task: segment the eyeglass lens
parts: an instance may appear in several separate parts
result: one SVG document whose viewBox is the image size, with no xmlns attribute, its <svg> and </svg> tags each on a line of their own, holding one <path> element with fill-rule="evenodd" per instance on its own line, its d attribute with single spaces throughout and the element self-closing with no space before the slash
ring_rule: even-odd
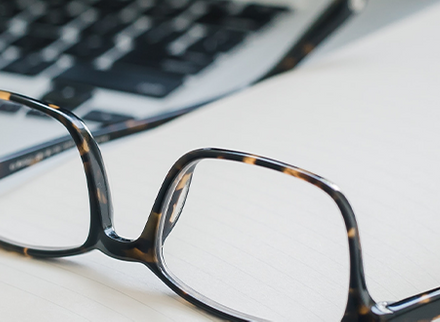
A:
<svg viewBox="0 0 440 322">
<path fill-rule="evenodd" d="M 3 163 L 0 172 L 0 204 L 1 214 L 0 237 L 8 239 L 15 243 L 24 244 L 37 248 L 41 247 L 70 248 L 81 245 L 87 239 L 90 219 L 89 201 L 86 180 L 82 162 L 78 151 L 66 128 L 56 120 L 38 111 L 10 101 L 0 100 L 0 127 L 2 131 L 0 138 L 0 159 Z M 52 142 L 57 139 L 59 144 L 44 147 L 45 143 Z M 49 171 L 53 171 L 50 181 L 45 174 Z M 55 175 L 58 180 L 52 180 Z"/>
<path fill-rule="evenodd" d="M 177 279 L 185 291 L 197 297 L 203 296 L 221 305 L 245 314 L 271 321 L 291 321 L 293 316 L 305 321 L 340 321 L 344 313 L 348 293 L 349 267 L 348 247 L 345 230 L 341 215 L 334 201 L 321 190 L 307 182 L 282 173 L 257 166 L 230 161 L 210 159 L 199 162 L 195 167 L 182 172 L 168 193 L 168 202 L 163 206 L 162 238 L 162 254 L 168 272 Z"/>
</svg>

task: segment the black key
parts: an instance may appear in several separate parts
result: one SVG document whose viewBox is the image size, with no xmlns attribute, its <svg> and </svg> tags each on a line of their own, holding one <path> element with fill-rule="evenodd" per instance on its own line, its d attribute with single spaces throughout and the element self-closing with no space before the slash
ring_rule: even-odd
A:
<svg viewBox="0 0 440 322">
<path fill-rule="evenodd" d="M 250 4 L 239 14 L 233 19 L 228 23 L 231 28 L 235 23 L 237 28 L 237 29 L 254 30 L 259 29 L 265 25 L 269 22 L 279 13 L 287 10 L 287 8 L 283 7 L 267 6 L 255 4 Z M 246 28 L 243 24 L 247 24 Z"/>
<path fill-rule="evenodd" d="M 61 26 L 69 22 L 75 17 L 71 15 L 71 13 L 67 10 L 67 6 L 62 6 L 58 7 L 53 7 L 48 10 L 42 17 L 36 20 L 37 23 L 49 24 L 50 25 L 57 26 Z"/>
<path fill-rule="evenodd" d="M 164 17 L 169 18 L 176 17 L 188 8 L 191 2 L 192 1 L 176 0 L 159 0 L 157 3 L 144 13 L 153 17 Z"/>
<path fill-rule="evenodd" d="M 224 28 L 235 29 L 245 31 L 255 31 L 259 29 L 262 25 L 258 22 L 254 20 L 250 19 L 233 16 L 229 16 L 231 17 L 226 17 L 216 24 Z"/>
<path fill-rule="evenodd" d="M 0 16 L 0 33 L 2 33 L 8 29 L 9 25 L 9 23 L 10 19 L 8 18 L 1 18 Z"/>
<path fill-rule="evenodd" d="M 57 80 L 100 87 L 109 89 L 155 97 L 165 97 L 183 83 L 182 75 L 170 74 L 151 69 L 125 64 L 120 64 L 114 67 L 110 70 L 101 71 L 92 69 L 90 65 L 83 64 L 79 64 L 74 66 L 57 77 Z"/>
<path fill-rule="evenodd" d="M 194 52 L 187 50 L 181 57 L 180 55 L 181 59 L 182 59 L 205 66 L 210 64 L 213 60 L 212 56 L 211 55 L 207 55 L 203 53 L 195 52 L 194 50 Z"/>
<path fill-rule="evenodd" d="M 28 55 L 15 61 L 3 68 L 4 71 L 26 75 L 33 76 L 38 74 L 54 63 L 54 61 L 47 62 L 43 60 L 41 56 L 35 53 Z"/>
<path fill-rule="evenodd" d="M 172 56 L 164 49 L 155 51 L 154 45 L 151 49 L 145 48 L 145 50 L 138 50 L 131 52 L 119 60 L 115 65 L 117 66 L 126 64 L 133 65 L 137 65 L 155 69 L 169 73 L 184 74 L 182 75 L 191 74 L 196 74 L 214 61 L 212 56 L 197 52 L 187 52 L 179 56 Z"/>
<path fill-rule="evenodd" d="M 167 52 L 164 50 L 154 50 L 154 47 L 150 50 L 144 47 L 143 50 L 138 49 L 129 53 L 121 58 L 116 64 L 121 63 L 125 63 L 153 68 L 160 69 L 160 61 L 164 59 L 167 55 Z"/>
<path fill-rule="evenodd" d="M 54 87 L 51 91 L 45 94 L 41 99 L 47 103 L 54 104 L 63 108 L 70 110 L 74 109 L 86 101 L 92 96 L 92 92 L 94 88 L 91 86 L 80 84 L 73 84 L 62 82 L 55 82 Z"/>
<path fill-rule="evenodd" d="M 283 7 L 276 7 L 251 4 L 244 8 L 240 13 L 236 14 L 229 9 L 233 6 L 229 1 L 216 1 L 209 4 L 207 12 L 197 20 L 197 22 L 206 24 L 220 26 L 245 31 L 254 31 L 259 29 L 273 19 L 276 14 L 287 9 Z"/>
<path fill-rule="evenodd" d="M 197 22 L 201 23 L 217 25 L 221 23 L 225 17 L 227 17 L 231 15 L 230 9 L 230 5 L 231 5 L 230 1 L 210 1 L 207 5 L 207 9 L 204 15 L 197 19 Z"/>
<path fill-rule="evenodd" d="M 93 34 L 83 39 L 75 45 L 67 50 L 66 49 L 66 53 L 73 55 L 82 60 L 86 61 L 90 61 L 101 55 L 105 52 L 115 46 L 112 40 L 108 38 L 99 36 L 100 35 Z"/>
<path fill-rule="evenodd" d="M 243 18 L 247 18 L 262 22 L 266 22 L 270 20 L 276 15 L 281 12 L 283 12 L 289 10 L 285 7 L 267 6 L 255 4 L 251 4 L 244 8 L 243 11 L 238 15 Z"/>
<path fill-rule="evenodd" d="M 98 122 L 105 126 L 117 123 L 128 121 L 133 119 L 133 117 L 131 116 L 120 114 L 112 113 L 100 110 L 94 110 L 83 116 L 83 119 L 90 121 Z"/>
<path fill-rule="evenodd" d="M 122 22 L 117 14 L 110 14 L 100 19 L 99 19 L 94 23 L 82 31 L 81 34 L 82 38 L 85 38 L 91 35 L 94 35 L 110 37 L 128 26 L 128 24 Z"/>
<path fill-rule="evenodd" d="M 210 64 L 214 60 L 210 57 L 204 57 L 200 59 L 193 59 L 194 55 L 185 55 L 177 57 L 170 57 L 163 60 L 159 63 L 160 69 L 166 72 L 176 73 L 185 75 L 190 74 L 195 74 L 199 72 Z"/>
<path fill-rule="evenodd" d="M 167 49 L 168 45 L 179 37 L 183 35 L 184 31 L 175 31 L 171 25 L 172 24 L 166 24 L 153 28 L 135 39 L 135 49 L 120 59 L 121 62 L 160 69 L 160 62 L 169 56 Z"/>
<path fill-rule="evenodd" d="M 0 101 L 0 111 L 4 112 L 13 113 L 17 112 L 21 107 L 21 105 L 13 102 L 7 101 Z"/>
<path fill-rule="evenodd" d="M 12 45 L 13 45 L 19 48 L 22 54 L 26 54 L 31 52 L 35 52 L 42 49 L 46 47 L 53 42 L 54 42 L 54 39 L 37 37 L 31 35 L 27 35 L 23 37 L 12 43 Z"/>
<path fill-rule="evenodd" d="M 48 24 L 32 22 L 28 27 L 27 30 L 27 35 L 33 36 L 34 37 L 43 38 L 54 39 L 52 40 L 58 39 L 61 35 L 61 28 L 59 27 Z"/>
<path fill-rule="evenodd" d="M 45 0 L 45 3 L 49 8 L 58 7 L 62 6 L 67 4 L 67 0 Z"/>
<path fill-rule="evenodd" d="M 207 37 L 201 39 L 188 48 L 188 52 L 197 52 L 204 53 L 210 55 L 214 55 L 219 52 L 225 52 L 230 50 L 237 45 L 242 42 L 245 37 L 246 37 L 247 33 L 242 31 L 229 29 L 220 29 L 215 27 L 213 28 L 209 28 L 210 30 Z"/>
<path fill-rule="evenodd" d="M 186 74 L 194 74 L 199 72 L 206 67 L 211 64 L 214 60 L 213 55 L 207 55 L 204 53 L 192 51 L 187 50 L 184 54 L 177 56 L 171 56 L 161 61 L 160 64 L 161 69 L 165 71 L 170 72 Z"/>
<path fill-rule="evenodd" d="M 93 7 L 97 8 L 98 10 L 104 14 L 112 12 L 118 12 L 124 8 L 129 4 L 130 4 L 130 1 L 118 0 L 102 0 L 93 4 Z"/>
<path fill-rule="evenodd" d="M 16 4 L 15 1 L 1 1 L 0 4 L 0 18 L 10 18 L 17 14 L 20 10 Z"/>
<path fill-rule="evenodd" d="M 156 26 L 150 29 L 146 32 L 136 38 L 135 44 L 142 48 L 145 46 L 149 46 L 164 47 L 182 35 L 187 31 L 185 30 L 177 30 L 176 26 L 173 21 L 167 21 Z"/>
</svg>

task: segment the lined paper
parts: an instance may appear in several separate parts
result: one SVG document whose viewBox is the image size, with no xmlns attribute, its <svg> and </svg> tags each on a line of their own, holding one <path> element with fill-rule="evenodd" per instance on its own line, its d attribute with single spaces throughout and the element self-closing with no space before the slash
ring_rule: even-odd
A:
<svg viewBox="0 0 440 322">
<path fill-rule="evenodd" d="M 314 172 L 336 183 L 351 202 L 358 220 L 365 261 L 368 288 L 376 301 L 394 301 L 440 285 L 439 256 L 440 201 L 438 184 L 440 177 L 440 126 L 440 97 L 437 92 L 440 87 L 440 46 L 438 41 L 440 6 L 436 5 L 416 15 L 369 36 L 327 57 L 313 60 L 294 71 L 270 80 L 183 117 L 155 130 L 124 139 L 102 147 L 114 199 L 116 231 L 124 237 L 135 238 L 142 230 L 162 180 L 175 160 L 187 151 L 208 146 L 247 151 L 281 160 Z M 0 250 L 0 313 L 5 321 L 212 321 L 216 319 L 179 299 L 142 265 L 115 261 L 97 252 L 65 259 L 45 261 L 27 258 Z"/>
</svg>

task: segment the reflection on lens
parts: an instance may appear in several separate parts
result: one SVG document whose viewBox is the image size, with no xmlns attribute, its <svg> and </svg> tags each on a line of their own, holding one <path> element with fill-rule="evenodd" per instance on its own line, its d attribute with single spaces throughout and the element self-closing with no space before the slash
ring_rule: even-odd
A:
<svg viewBox="0 0 440 322">
<path fill-rule="evenodd" d="M 196 297 L 203 296 L 240 313 L 271 321 L 340 321 L 344 313 L 348 294 L 349 266 L 348 244 L 342 217 L 334 201 L 325 193 L 309 183 L 285 174 L 253 165 L 223 160 L 203 160 L 193 169 L 187 168 L 175 182 L 173 190 L 168 192 L 167 203 L 163 207 L 163 242 L 162 249 L 167 271 L 181 283 L 184 290 Z"/>
<path fill-rule="evenodd" d="M 78 151 L 67 130 L 57 121 L 36 111 L 16 103 L 0 100 L 0 126 L 2 133 L 0 140 L 0 238 L 27 245 L 34 248 L 45 247 L 68 248 L 81 245 L 86 240 L 89 227 L 89 207 L 87 187 L 82 162 Z M 11 106 L 11 109 L 1 109 L 2 106 Z M 37 146 L 41 147 L 31 152 Z M 58 144 L 53 144 L 57 140 Z"/>
</svg>

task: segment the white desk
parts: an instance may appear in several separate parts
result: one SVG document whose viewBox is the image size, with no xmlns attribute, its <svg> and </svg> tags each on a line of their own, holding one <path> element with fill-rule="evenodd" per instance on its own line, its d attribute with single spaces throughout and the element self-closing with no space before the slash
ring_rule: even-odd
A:
<svg viewBox="0 0 440 322">
<path fill-rule="evenodd" d="M 440 47 L 432 39 L 438 36 L 440 8 L 438 4 L 432 8 L 384 29 L 327 56 L 315 57 L 296 71 L 271 80 L 184 117 L 161 128 L 113 143 L 103 149 L 114 196 L 116 228 L 124 236 L 135 236 L 142 230 L 149 207 L 168 168 L 183 153 L 198 147 L 215 146 L 253 152 L 295 164 L 327 177 L 341 187 L 353 205 L 359 220 L 366 264 L 367 282 L 373 296 L 379 300 L 395 300 L 440 285 L 438 252 L 440 248 L 438 211 L 440 207 L 438 184 L 440 178 L 439 125 Z M 109 259 L 96 252 L 81 256 L 53 261 L 40 261 L 1 251 L 0 262 L 0 314 L 5 321 L 203 321 L 214 319 L 181 301 L 145 268 L 139 265 Z"/>
</svg>

